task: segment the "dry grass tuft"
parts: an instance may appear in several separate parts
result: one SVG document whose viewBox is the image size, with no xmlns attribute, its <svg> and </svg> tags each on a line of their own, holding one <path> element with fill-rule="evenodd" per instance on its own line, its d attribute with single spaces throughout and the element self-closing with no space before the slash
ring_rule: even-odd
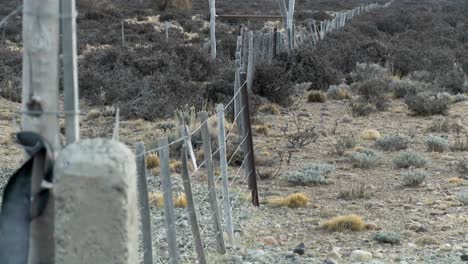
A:
<svg viewBox="0 0 468 264">
<path fill-rule="evenodd" d="M 296 193 L 285 197 L 279 197 L 270 199 L 265 202 L 269 205 L 278 206 L 286 206 L 291 208 L 306 207 L 308 203 L 310 200 L 305 194 L 301 193 Z"/>
<path fill-rule="evenodd" d="M 273 103 L 267 103 L 269 104 L 265 104 L 259 107 L 259 111 L 264 113 L 268 113 L 274 115 L 278 115 L 280 114 L 280 110 L 278 105 Z"/>
<path fill-rule="evenodd" d="M 327 101 L 327 97 L 326 93 L 325 93 L 321 91 L 311 91 L 308 95 L 308 99 L 306 100 L 310 103 L 316 103 L 314 102 L 324 103 Z"/>
<path fill-rule="evenodd" d="M 377 130 L 373 129 L 367 129 L 369 130 L 364 130 L 361 134 L 361 138 L 364 140 L 377 140 L 381 138 L 381 136 L 379 132 Z"/>
<path fill-rule="evenodd" d="M 84 121 L 93 120 L 91 119 L 96 119 L 101 116 L 101 112 L 100 111 L 96 109 L 93 109 L 89 111 L 84 118 Z"/>
<path fill-rule="evenodd" d="M 463 183 L 463 179 L 458 177 L 453 177 L 448 179 L 448 183 L 455 184 L 461 184 Z"/>
<path fill-rule="evenodd" d="M 164 206 L 164 198 L 162 193 L 150 193 L 149 196 L 149 202 L 158 208 L 163 208 Z M 187 206 L 187 201 L 186 196 L 184 193 L 180 193 L 179 195 L 173 198 L 173 203 L 175 208 L 186 208 Z"/>
<path fill-rule="evenodd" d="M 420 237 L 414 242 L 419 245 L 434 245 L 439 244 L 438 240 L 435 237 L 427 235 L 425 235 Z"/>
<path fill-rule="evenodd" d="M 180 173 L 182 170 L 182 161 L 176 160 L 171 160 L 170 163 L 170 171 L 176 173 Z"/>
<path fill-rule="evenodd" d="M 257 125 L 255 128 L 255 132 L 257 135 L 261 135 L 268 136 L 270 131 L 270 126 L 268 125 Z"/>
<path fill-rule="evenodd" d="M 361 231 L 365 229 L 366 225 L 363 219 L 359 216 L 355 214 L 351 214 L 349 215 L 339 216 L 331 219 L 325 222 L 321 225 L 322 228 L 327 230 L 329 231 L 336 232 L 334 231 L 340 232 L 348 230 L 353 231 Z"/>
<path fill-rule="evenodd" d="M 158 167 L 159 167 L 160 163 L 159 157 L 156 154 L 152 153 L 147 156 L 146 163 L 148 169 L 154 169 Z"/>
</svg>

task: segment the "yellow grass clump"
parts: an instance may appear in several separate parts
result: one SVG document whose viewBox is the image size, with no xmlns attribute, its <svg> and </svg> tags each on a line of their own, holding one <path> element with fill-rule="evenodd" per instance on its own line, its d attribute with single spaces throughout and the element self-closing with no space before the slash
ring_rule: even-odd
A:
<svg viewBox="0 0 468 264">
<path fill-rule="evenodd" d="M 270 199 L 266 201 L 266 204 L 276 206 L 286 206 L 291 208 L 306 207 L 308 203 L 310 200 L 305 194 L 301 193 L 296 193 L 285 197 L 278 197 Z"/>
<path fill-rule="evenodd" d="M 340 100 L 345 100 L 352 99 L 352 95 L 349 90 L 343 88 L 339 88 L 339 90 L 337 94 L 337 99 Z"/>
<path fill-rule="evenodd" d="M 149 202 L 154 205 L 158 208 L 163 208 L 164 206 L 164 198 L 162 193 L 150 193 L 149 196 Z M 175 208 L 186 208 L 187 206 L 187 201 L 186 196 L 183 192 L 177 196 L 173 198 L 173 204 Z"/>
<path fill-rule="evenodd" d="M 152 153 L 148 155 L 146 161 L 146 165 L 148 169 L 154 169 L 158 167 L 159 167 L 160 163 L 159 157 L 156 154 Z"/>
<path fill-rule="evenodd" d="M 280 114 L 280 110 L 278 105 L 272 103 L 268 103 L 268 104 L 261 105 L 259 108 L 259 111 L 264 113 L 268 113 L 274 115 L 278 115 Z"/>
<path fill-rule="evenodd" d="M 85 120 L 90 120 L 95 119 L 99 117 L 100 117 L 101 114 L 99 110 L 95 109 L 93 109 L 89 111 L 86 115 L 84 119 Z"/>
<path fill-rule="evenodd" d="M 361 138 L 364 140 L 376 140 L 381 138 L 381 136 L 380 134 L 377 130 L 373 129 L 367 129 L 369 130 L 364 130 L 361 134 Z"/>
<path fill-rule="evenodd" d="M 182 161 L 176 160 L 171 160 L 170 163 L 170 171 L 176 173 L 180 173 L 182 170 Z"/>
<path fill-rule="evenodd" d="M 255 130 L 256 134 L 261 135 L 267 136 L 269 135 L 270 127 L 271 126 L 265 125 L 257 125 L 255 128 Z"/>
<path fill-rule="evenodd" d="M 349 214 L 351 215 L 338 216 L 327 221 L 322 224 L 321 227 L 326 230 L 334 232 L 336 231 L 341 232 L 346 230 L 357 231 L 361 231 L 365 229 L 366 225 L 363 219 L 359 216 L 355 214 Z"/>
<path fill-rule="evenodd" d="M 308 95 L 308 102 L 311 103 L 317 102 L 324 103 L 327 101 L 327 96 L 324 92 L 320 91 L 316 90 L 318 91 L 311 91 Z"/>
<path fill-rule="evenodd" d="M 453 178 L 449 178 L 448 181 L 449 183 L 454 184 L 459 184 L 463 183 L 463 179 L 458 177 L 451 177 Z"/>
</svg>

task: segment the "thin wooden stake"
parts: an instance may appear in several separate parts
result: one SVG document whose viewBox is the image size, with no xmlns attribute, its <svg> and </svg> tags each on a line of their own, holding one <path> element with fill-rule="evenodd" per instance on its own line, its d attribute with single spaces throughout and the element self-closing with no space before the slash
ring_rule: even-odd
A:
<svg viewBox="0 0 468 264">
<path fill-rule="evenodd" d="M 113 140 L 119 141 L 119 136 L 120 120 L 120 111 L 118 107 L 116 110 L 115 121 L 113 133 Z"/>
<path fill-rule="evenodd" d="M 226 223 L 226 229 L 231 245 L 234 243 L 234 232 L 232 220 L 232 216 L 230 199 L 229 190 L 228 169 L 226 152 L 225 123 L 224 116 L 225 116 L 223 103 L 217 106 L 218 124 L 217 122 L 219 135 L 218 139 L 220 158 L 220 165 L 222 176 L 223 198 L 224 212 L 224 218 Z"/>
<path fill-rule="evenodd" d="M 143 264 L 153 264 L 152 244 L 151 227 L 151 222 L 148 192 L 147 182 L 146 159 L 145 151 L 145 147 L 143 142 L 139 142 L 135 144 L 136 163 L 137 167 L 138 186 L 139 213 L 140 211 L 141 228 L 143 247 Z"/>
<path fill-rule="evenodd" d="M 217 248 L 218 253 L 225 254 L 226 252 L 225 244 L 222 230 L 217 198 L 212 157 L 211 143 L 208 125 L 207 123 L 208 117 L 208 112 L 200 112 L 199 114 L 202 124 L 201 130 L 205 160 L 206 162 L 205 164 L 208 176 L 209 198 L 212 215 L 213 229 L 214 229 Z"/>
<path fill-rule="evenodd" d="M 168 249 L 170 258 L 169 263 L 174 264 L 179 264 L 179 255 L 176 231 L 174 212 L 173 205 L 172 186 L 170 173 L 169 160 L 169 152 L 168 141 L 167 137 L 159 140 L 157 146 L 161 148 L 159 151 L 160 165 L 161 185 L 161 189 L 163 193 L 164 203 L 164 216 L 166 228 L 166 236 L 168 245 Z"/>
<path fill-rule="evenodd" d="M 216 28 L 215 30 L 216 24 L 216 13 L 215 0 L 209 0 L 210 10 L 210 33 L 211 53 L 211 58 L 214 59 L 215 59 L 217 55 L 216 44 Z"/>
<path fill-rule="evenodd" d="M 182 148 L 182 173 L 183 183 L 187 201 L 187 208 L 189 215 L 190 224 L 194 240 L 195 247 L 198 257 L 199 264 L 205 264 L 207 263 L 199 227 L 196 214 L 196 210 L 193 198 L 190 179 L 189 175 L 187 159 L 187 148 L 185 143 Z"/>
<path fill-rule="evenodd" d="M 122 21 L 121 24 L 121 39 L 122 47 L 126 46 L 125 45 L 125 34 L 124 25 L 124 21 Z"/>
<path fill-rule="evenodd" d="M 248 42 L 249 40 L 248 49 L 248 58 L 247 77 L 247 83 L 248 91 L 250 92 L 252 91 L 253 79 L 253 70 L 254 64 L 253 66 L 254 60 L 254 35 L 253 31 L 249 31 L 248 34 Z"/>
<path fill-rule="evenodd" d="M 169 24 L 166 20 L 165 25 L 165 32 L 166 42 L 169 42 Z"/>
</svg>

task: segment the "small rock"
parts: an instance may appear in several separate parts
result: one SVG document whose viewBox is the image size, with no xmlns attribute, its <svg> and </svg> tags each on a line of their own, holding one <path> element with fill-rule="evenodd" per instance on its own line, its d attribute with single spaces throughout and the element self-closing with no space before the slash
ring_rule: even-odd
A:
<svg viewBox="0 0 468 264">
<path fill-rule="evenodd" d="M 330 251 L 327 255 L 327 259 L 332 259 L 336 261 L 341 261 L 342 259 L 341 255 L 339 254 L 337 250 L 334 250 Z"/>
<path fill-rule="evenodd" d="M 464 254 L 460 256 L 461 260 L 467 262 L 468 262 L 468 254 Z"/>
<path fill-rule="evenodd" d="M 440 250 L 443 251 L 450 251 L 452 250 L 452 246 L 449 244 L 442 244 L 444 245 L 440 246 Z"/>
<path fill-rule="evenodd" d="M 332 258 L 327 258 L 326 260 L 325 258 L 324 264 L 337 264 L 340 262 L 336 262 L 338 261 Z"/>
<path fill-rule="evenodd" d="M 366 251 L 360 250 L 355 250 L 353 251 L 352 251 L 349 257 L 352 262 L 368 262 L 372 260 L 372 253 Z"/>
<path fill-rule="evenodd" d="M 376 224 L 372 222 L 368 222 L 367 224 L 366 222 L 365 228 L 368 230 L 378 230 L 380 229 L 377 224 Z"/>
<path fill-rule="evenodd" d="M 375 235 L 375 240 L 376 240 L 382 243 L 397 244 L 399 244 L 401 239 L 400 236 L 400 234 L 393 232 L 380 232 Z"/>
<path fill-rule="evenodd" d="M 463 247 L 460 245 L 456 245 L 452 246 L 452 248 L 453 251 L 459 252 L 463 251 Z"/>
<path fill-rule="evenodd" d="M 293 252 L 299 254 L 299 255 L 303 255 L 305 252 L 305 245 L 302 241 L 300 244 L 296 246 L 293 250 Z"/>
<path fill-rule="evenodd" d="M 439 243 L 437 239 L 435 237 L 427 235 L 421 237 L 416 240 L 416 244 L 423 245 L 432 245 L 437 244 Z"/>
<path fill-rule="evenodd" d="M 243 262 L 243 260 L 241 256 L 235 255 L 233 256 L 232 257 L 232 261 L 236 264 L 242 264 Z"/>
<path fill-rule="evenodd" d="M 285 257 L 288 258 L 294 258 L 295 254 L 295 253 L 291 251 L 287 251 L 289 252 L 286 252 Z"/>
<path fill-rule="evenodd" d="M 417 245 L 413 243 L 409 243 L 406 245 L 410 248 L 417 248 Z"/>
</svg>

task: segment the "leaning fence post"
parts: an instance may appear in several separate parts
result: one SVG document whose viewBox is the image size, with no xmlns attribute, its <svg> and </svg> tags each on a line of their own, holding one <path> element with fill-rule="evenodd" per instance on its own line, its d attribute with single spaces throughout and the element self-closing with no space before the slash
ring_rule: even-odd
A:
<svg viewBox="0 0 468 264">
<path fill-rule="evenodd" d="M 143 246 L 143 264 L 151 264 L 153 263 L 151 227 L 151 222 L 148 192 L 147 182 L 146 159 L 145 151 L 145 147 L 143 142 L 139 142 L 135 144 L 135 152 L 136 158 L 138 185 L 137 183 L 138 193 L 139 209 L 140 215 L 141 227 L 141 231 Z"/>
<path fill-rule="evenodd" d="M 248 96 L 248 92 L 246 87 L 241 87 L 241 91 L 242 105 L 244 109 L 243 113 L 243 117 L 241 120 L 243 123 L 244 134 L 246 138 L 244 145 L 247 147 L 243 148 L 249 152 L 244 152 L 244 155 L 248 155 L 245 168 L 248 179 L 249 187 L 252 193 L 252 202 L 254 206 L 259 206 L 259 200 L 257 186 L 256 172 L 254 155 L 255 155 L 254 151 L 252 133 L 250 118 L 250 113 Z"/>
<path fill-rule="evenodd" d="M 174 264 L 179 263 L 179 256 L 177 239 L 174 213 L 173 204 L 172 185 L 171 181 L 169 161 L 169 153 L 168 138 L 164 137 L 158 141 L 160 164 L 161 188 L 163 193 L 164 207 L 164 216 L 166 228 L 166 236 L 168 245 L 168 249 L 170 258 L 169 263 Z"/>
<path fill-rule="evenodd" d="M 189 215 L 190 224 L 194 241 L 195 247 L 198 257 L 199 264 L 207 264 L 203 245 L 201 238 L 199 227 L 196 214 L 196 209 L 194 203 L 189 173 L 188 169 L 187 156 L 187 148 L 185 143 L 182 148 L 182 173 L 183 183 L 187 201 L 187 208 Z"/>
<path fill-rule="evenodd" d="M 56 206 L 61 209 L 55 211 L 55 245 L 56 249 L 55 264 L 107 263 L 120 264 L 138 263 L 138 223 L 137 208 L 136 171 L 135 157 L 129 148 L 123 144 L 109 139 L 88 139 L 69 145 L 59 154 L 54 166 L 54 189 Z M 40 262 L 44 263 L 55 263 L 53 262 Z"/>
<path fill-rule="evenodd" d="M 221 225 L 221 221 L 219 213 L 216 190 L 214 175 L 214 171 L 212 158 L 212 154 L 211 143 L 208 125 L 208 113 L 203 111 L 199 113 L 201 120 L 202 124 L 201 129 L 203 145 L 205 161 L 205 165 L 207 170 L 208 180 L 209 194 L 209 198 L 212 214 L 213 228 L 215 233 L 215 237 L 217 246 L 217 251 L 222 254 L 226 254 L 225 241 L 224 243 L 223 233 Z"/>
<path fill-rule="evenodd" d="M 220 158 L 220 163 L 223 191 L 224 217 L 225 215 L 226 228 L 230 243 L 233 244 L 234 240 L 234 232 L 233 228 L 231 207 L 230 200 L 229 190 L 228 175 L 228 169 L 226 153 L 225 123 L 224 120 L 224 104 L 218 104 L 217 109 L 218 121 L 217 125 L 219 134 L 218 139 Z"/>
</svg>

